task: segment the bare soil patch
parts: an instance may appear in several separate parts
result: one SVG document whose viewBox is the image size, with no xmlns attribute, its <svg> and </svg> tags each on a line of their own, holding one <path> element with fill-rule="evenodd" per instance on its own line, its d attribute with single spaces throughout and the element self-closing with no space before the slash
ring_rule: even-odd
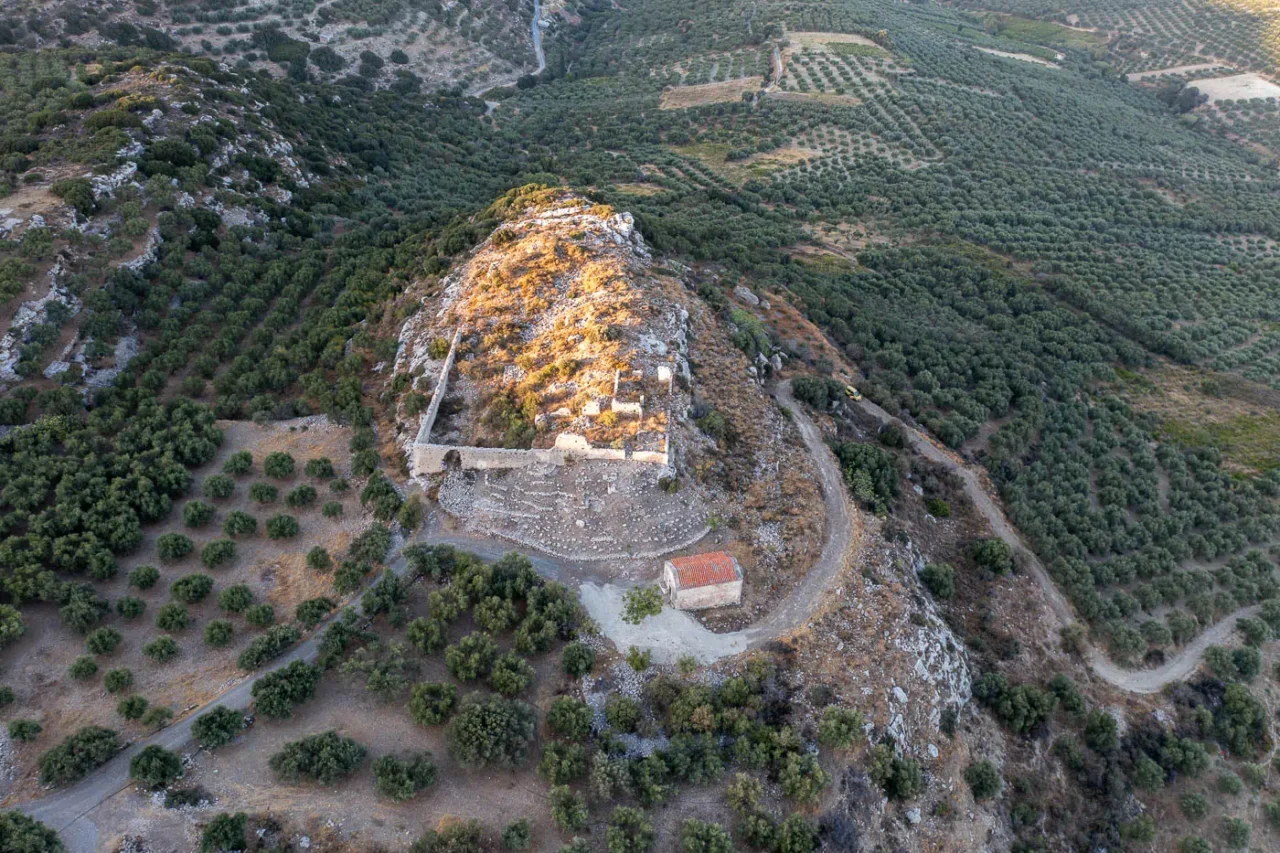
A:
<svg viewBox="0 0 1280 853">
<path fill-rule="evenodd" d="M 820 48 L 827 44 L 858 44 L 870 47 L 881 47 L 876 42 L 869 38 L 857 34 L 833 32 L 804 31 L 806 32 L 791 32 L 786 34 L 786 38 L 794 45 Z"/>
<path fill-rule="evenodd" d="M 1199 79 L 1190 81 L 1188 85 L 1193 86 L 1209 97 L 1211 103 L 1224 100 L 1239 100 L 1280 98 L 1280 86 L 1273 82 L 1255 73 L 1246 73 L 1224 77 Z"/>
<path fill-rule="evenodd" d="M 764 77 L 758 75 L 726 81 L 665 89 L 660 98 L 660 108 L 666 110 L 682 109 L 718 103 L 739 101 L 745 93 L 751 92 L 761 89 Z"/>
<path fill-rule="evenodd" d="M 982 47 L 977 47 L 976 49 L 987 54 L 1024 61 L 1051 68 L 1059 68 L 1059 66 L 1049 61 L 1029 54 L 1005 51 L 992 48 Z"/>
<path fill-rule="evenodd" d="M 802 101 L 833 105 L 854 106 L 862 103 L 864 99 L 854 96 L 823 92 L 776 91 L 776 90 L 769 93 L 769 97 L 784 101 Z"/>
</svg>

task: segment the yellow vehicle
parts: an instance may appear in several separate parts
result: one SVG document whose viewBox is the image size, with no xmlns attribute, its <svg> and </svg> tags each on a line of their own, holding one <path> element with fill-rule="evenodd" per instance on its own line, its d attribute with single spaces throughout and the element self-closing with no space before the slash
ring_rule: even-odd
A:
<svg viewBox="0 0 1280 853">
<path fill-rule="evenodd" d="M 863 399 L 863 395 L 853 385 L 845 385 L 845 392 L 846 396 L 855 401 L 860 401 Z"/>
</svg>

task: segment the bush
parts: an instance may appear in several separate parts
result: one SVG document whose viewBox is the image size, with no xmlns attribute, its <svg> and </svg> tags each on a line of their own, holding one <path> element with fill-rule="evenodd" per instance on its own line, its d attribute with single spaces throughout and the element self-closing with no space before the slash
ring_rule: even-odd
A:
<svg viewBox="0 0 1280 853">
<path fill-rule="evenodd" d="M 342 515 L 344 511 L 341 503 L 337 502 L 326 502 L 322 507 L 322 515 L 326 518 L 336 518 Z"/>
<path fill-rule="evenodd" d="M 535 712 L 525 703 L 494 696 L 472 696 L 463 701 L 461 708 L 450 723 L 448 733 L 450 752 L 459 763 L 468 767 L 484 767 L 494 765 L 506 767 L 516 766 L 524 762 L 535 732 Z"/>
<path fill-rule="evenodd" d="M 630 588 L 624 594 L 624 609 L 622 617 L 625 622 L 636 625 L 642 623 L 647 617 L 659 615 L 662 609 L 663 601 L 661 590 L 655 585 Z"/>
<path fill-rule="evenodd" d="M 593 718 L 593 712 L 587 704 L 573 697 L 561 696 L 553 700 L 546 717 L 548 726 L 554 735 L 570 740 L 579 741 L 583 740 L 589 735 Z"/>
<path fill-rule="evenodd" d="M 117 705 L 117 713 L 126 720 L 133 721 L 139 720 L 148 709 L 149 703 L 147 699 L 139 695 L 132 695 L 120 700 Z"/>
<path fill-rule="evenodd" d="M 317 597 L 299 603 L 295 610 L 295 618 L 307 629 L 313 628 L 329 615 L 337 606 L 335 601 L 326 597 Z"/>
<path fill-rule="evenodd" d="M 170 722 L 173 716 L 173 711 L 167 707 L 154 705 L 149 708 L 140 721 L 142 725 L 155 729 L 162 728 Z"/>
<path fill-rule="evenodd" d="M 458 699 L 458 689 L 451 684 L 435 682 L 423 682 L 413 687 L 409 704 L 409 710 L 412 718 L 421 725 L 437 725 L 446 721 L 456 708 Z"/>
<path fill-rule="evenodd" d="M 124 596 L 116 601 L 116 611 L 124 619 L 131 620 L 141 616 L 144 611 L 146 606 L 144 601 L 136 597 L 130 596 Z"/>
<path fill-rule="evenodd" d="M 299 534 L 300 527 L 295 517 L 284 514 L 279 514 L 267 520 L 266 529 L 268 537 L 274 540 L 292 538 Z"/>
<path fill-rule="evenodd" d="M 164 663 L 176 657 L 179 652 L 178 643 L 170 636 L 159 636 L 143 645 L 142 650 L 144 655 L 156 663 Z"/>
<path fill-rule="evenodd" d="M 304 471 L 306 476 L 317 479 L 330 479 L 335 476 L 335 469 L 330 459 L 326 457 L 319 457 L 308 460 L 305 464 Z"/>
<path fill-rule="evenodd" d="M 323 672 L 322 668 L 299 661 L 294 661 L 281 669 L 263 676 L 254 683 L 251 691 L 257 712 L 270 719 L 287 719 L 292 716 L 293 706 L 311 698 Z"/>
<path fill-rule="evenodd" d="M 39 761 L 41 785 L 61 785 L 79 780 L 114 756 L 120 747 L 117 732 L 97 726 L 87 726 L 67 738 L 60 744 L 42 755 Z"/>
<path fill-rule="evenodd" d="M 642 717 L 642 709 L 638 702 L 628 697 L 619 695 L 612 697 L 606 702 L 605 717 L 610 726 L 621 733 L 635 733 Z"/>
<path fill-rule="evenodd" d="M 581 642 L 574 641 L 566 645 L 562 653 L 562 662 L 565 672 L 573 678 L 579 678 L 591 672 L 594 666 L 596 656 L 593 649 Z"/>
<path fill-rule="evenodd" d="M 5 853 L 64 853 L 65 848 L 55 831 L 38 821 L 16 810 L 0 813 L 0 837 L 3 841 Z"/>
<path fill-rule="evenodd" d="M 276 479 L 284 479 L 293 475 L 295 468 L 295 461 L 290 454 L 282 452 L 272 452 L 265 457 L 263 464 L 263 470 L 266 476 Z"/>
<path fill-rule="evenodd" d="M 255 627 L 261 628 L 265 628 L 273 624 L 275 620 L 274 609 L 272 605 L 264 602 L 247 607 L 244 611 L 244 617 L 249 624 Z"/>
<path fill-rule="evenodd" d="M 190 626 L 191 622 L 190 614 L 185 606 L 176 602 L 170 602 L 158 608 L 155 625 L 162 630 L 169 632 L 174 632 L 183 630 Z"/>
<path fill-rule="evenodd" d="M 91 656 L 80 656 L 75 659 L 68 668 L 68 672 L 71 678 L 78 680 L 88 680 L 97 674 L 98 670 L 98 666 Z"/>
<path fill-rule="evenodd" d="M 492 689 L 501 694 L 508 697 L 514 696 L 525 690 L 533 681 L 535 673 L 532 666 L 518 654 L 512 652 L 499 656 L 493 666 L 490 676 L 489 682 Z"/>
<path fill-rule="evenodd" d="M 156 543 L 157 553 L 161 560 L 167 562 L 174 562 L 182 559 L 192 552 L 194 548 L 192 540 L 183 535 L 175 533 L 166 533 L 159 536 Z"/>
<path fill-rule="evenodd" d="M 297 487 L 290 491 L 286 496 L 286 505 L 292 508 L 299 508 L 311 505 L 315 502 L 317 495 L 315 488 L 309 485 L 304 484 Z"/>
<path fill-rule="evenodd" d="M 863 719 L 862 714 L 855 710 L 832 705 L 825 708 L 818 732 L 818 740 L 825 745 L 837 748 L 849 748 L 862 733 Z"/>
<path fill-rule="evenodd" d="M 317 570 L 327 570 L 332 566 L 332 561 L 329 552 L 321 546 L 314 546 L 308 553 L 306 559 L 307 565 L 311 568 Z"/>
<path fill-rule="evenodd" d="M 142 590 L 150 589 L 158 580 L 160 576 L 160 572 L 156 567 L 149 565 L 143 565 L 137 567 L 130 572 L 128 576 L 128 581 L 130 585 Z"/>
<path fill-rule="evenodd" d="M 652 659 L 652 652 L 648 649 L 642 649 L 632 646 L 628 648 L 625 656 L 628 664 L 635 672 L 642 672 L 650 667 Z"/>
<path fill-rule="evenodd" d="M 922 790 L 923 784 L 922 772 L 919 762 L 896 755 L 892 747 L 884 744 L 879 744 L 871 748 L 868 772 L 871 778 L 891 799 L 906 800 L 913 798 Z"/>
<path fill-rule="evenodd" d="M 531 846 L 532 836 L 531 827 L 527 819 L 520 819 L 510 824 L 503 830 L 501 838 L 503 847 L 508 850 L 518 851 L 527 849 Z"/>
<path fill-rule="evenodd" d="M 221 648 L 230 644 L 234 637 L 234 628 L 231 622 L 219 619 L 210 621 L 206 626 L 203 633 L 203 638 L 206 645 L 215 648 Z"/>
<path fill-rule="evenodd" d="M 731 837 L 723 827 L 713 823 L 708 823 L 695 819 L 688 819 L 682 822 L 680 834 L 681 853 L 731 853 L 734 849 Z"/>
<path fill-rule="evenodd" d="M 228 514 L 223 523 L 223 533 L 229 537 L 237 537 L 251 535 L 257 532 L 257 519 L 248 513 L 239 510 L 235 510 Z"/>
<path fill-rule="evenodd" d="M 784 794 L 788 797 L 803 803 L 811 802 L 817 799 L 821 792 L 830 782 L 830 776 L 822 769 L 817 757 L 809 753 L 797 753 L 793 752 L 786 755 L 778 772 L 779 782 Z"/>
<path fill-rule="evenodd" d="M 204 600 L 212 590 L 214 585 L 213 577 L 203 574 L 193 574 L 182 578 L 174 582 L 171 586 L 171 596 L 179 601 L 188 604 L 193 604 Z"/>
<path fill-rule="evenodd" d="M 204 497 L 214 500 L 224 500 L 231 497 L 235 490 L 235 482 L 230 477 L 223 475 L 214 475 L 205 479 L 202 485 L 202 493 Z"/>
<path fill-rule="evenodd" d="M 255 638 L 238 657 L 238 666 L 247 671 L 255 669 L 283 654 L 289 648 L 300 639 L 300 630 L 292 625 L 278 625 L 270 628 L 266 634 Z"/>
<path fill-rule="evenodd" d="M 581 795 L 575 793 L 566 785 L 559 785 L 551 788 L 549 797 L 551 816 L 556 825 L 563 830 L 569 831 L 581 829 L 587 825 L 589 814 L 585 800 Z"/>
<path fill-rule="evenodd" d="M 423 752 L 404 758 L 399 758 L 392 756 L 383 756 L 374 761 L 373 768 L 376 789 L 379 794 L 396 802 L 402 802 L 412 798 L 435 782 L 437 777 L 437 768 L 429 752 Z"/>
<path fill-rule="evenodd" d="M 103 681 L 104 686 L 108 693 L 115 694 L 127 689 L 132 686 L 134 680 L 131 671 L 126 668 L 116 668 L 106 672 Z"/>
<path fill-rule="evenodd" d="M 1179 800 L 1180 809 L 1186 818 L 1193 822 L 1199 821 L 1209 814 L 1210 804 L 1203 794 L 1190 792 L 1181 796 Z"/>
<path fill-rule="evenodd" d="M 251 471 L 253 462 L 251 453 L 247 451 L 239 451 L 232 454 L 223 465 L 222 470 L 224 474 L 232 476 L 243 476 Z"/>
<path fill-rule="evenodd" d="M 249 489 L 249 495 L 250 499 L 257 503 L 262 504 L 274 503 L 278 498 L 279 492 L 277 487 L 271 484 L 264 482 L 254 482 Z"/>
<path fill-rule="evenodd" d="M 1243 849 L 1249 846 L 1251 834 L 1251 825 L 1244 819 L 1232 817 L 1223 817 L 1223 833 L 1228 847 L 1234 849 Z"/>
<path fill-rule="evenodd" d="M 112 653 L 119 645 L 123 639 L 122 635 L 115 628 L 103 627 L 90 632 L 85 638 L 85 647 L 88 652 L 95 655 L 104 655 Z"/>
<path fill-rule="evenodd" d="M 203 527 L 211 521 L 215 513 L 214 507 L 202 501 L 194 500 L 187 503 L 183 509 L 183 518 L 185 526 L 193 528 Z"/>
<path fill-rule="evenodd" d="M 779 853 L 810 853 L 818 848 L 818 835 L 816 829 L 806 820 L 798 814 L 792 814 L 787 817 L 777 828 L 774 838 L 774 849 Z"/>
<path fill-rule="evenodd" d="M 243 713 L 219 705 L 196 718 L 192 725 L 192 734 L 202 748 L 213 750 L 230 743 L 245 727 L 245 719 Z"/>
<path fill-rule="evenodd" d="M 218 598 L 220 608 L 231 613 L 241 613 L 251 606 L 253 601 L 253 594 L 250 588 L 244 584 L 236 584 L 223 589 Z"/>
<path fill-rule="evenodd" d="M 921 569 L 919 575 L 922 582 L 937 599 L 949 600 L 954 594 L 955 587 L 953 567 L 945 563 L 941 564 L 930 563 Z"/>
<path fill-rule="evenodd" d="M 565 785 L 582 777 L 586 772 L 586 752 L 581 744 L 567 744 L 553 741 L 545 745 L 538 767 L 538 772 L 554 785 Z"/>
<path fill-rule="evenodd" d="M 609 820 L 606 832 L 606 845 L 609 853 L 643 853 L 652 849 L 657 841 L 653 826 L 643 811 L 636 808 L 621 806 L 615 809 Z"/>
<path fill-rule="evenodd" d="M 354 740 L 340 735 L 334 730 L 285 744 L 282 750 L 270 758 L 269 765 L 281 781 L 292 783 L 307 779 L 326 785 L 332 784 L 342 777 L 353 773 L 363 762 L 366 755 L 366 749 Z"/>
<path fill-rule="evenodd" d="M 43 730 L 42 726 L 37 722 L 29 719 L 17 719 L 9 722 L 8 731 L 10 738 L 19 742 L 33 742 Z"/>
<path fill-rule="evenodd" d="M 483 830 L 479 823 L 473 820 L 469 820 L 450 824 L 438 831 L 428 831 L 411 846 L 410 853 L 482 853 L 488 849 L 484 844 Z"/>
<path fill-rule="evenodd" d="M 1004 575 L 1011 571 L 1014 567 L 1013 553 L 1008 544 L 998 538 L 978 539 L 970 545 L 970 556 L 977 565 L 999 575 Z"/>
<path fill-rule="evenodd" d="M 236 550 L 234 541 L 230 539 L 221 539 L 209 542 L 202 548 L 200 556 L 201 562 L 206 568 L 213 569 L 230 563 L 235 558 Z"/>
<path fill-rule="evenodd" d="M 471 681 L 488 675 L 492 669 L 497 653 L 497 647 L 489 636 L 482 632 L 475 632 L 463 638 L 455 645 L 449 647 L 445 653 L 445 661 L 450 674 L 461 681 Z"/>
<path fill-rule="evenodd" d="M 182 775 L 183 770 L 181 758 L 176 754 L 157 745 L 150 745 L 145 747 L 131 759 L 129 767 L 131 779 L 152 790 L 158 790 L 166 787 Z"/>
<path fill-rule="evenodd" d="M 985 760 L 969 764 L 964 775 L 965 779 L 971 789 L 975 800 L 979 801 L 989 799 L 999 794 L 1003 784 L 1003 780 L 999 771 L 991 762 Z"/>
</svg>

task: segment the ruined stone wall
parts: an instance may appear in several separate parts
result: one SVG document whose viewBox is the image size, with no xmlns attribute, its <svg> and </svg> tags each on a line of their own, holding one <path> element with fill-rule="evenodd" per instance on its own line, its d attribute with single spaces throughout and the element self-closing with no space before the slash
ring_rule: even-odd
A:
<svg viewBox="0 0 1280 853">
<path fill-rule="evenodd" d="M 415 457 L 417 445 L 428 444 L 431 432 L 441 404 L 447 391 L 448 381 L 462 334 L 462 330 L 460 326 L 455 330 L 450 347 L 434 389 L 432 398 L 426 411 L 423 415 L 415 442 Z"/>
<path fill-rule="evenodd" d="M 412 450 L 411 470 L 413 476 L 441 473 L 447 470 L 450 451 L 456 452 L 458 465 L 463 470 L 476 470 L 522 468 L 538 464 L 565 465 L 570 459 L 591 460 L 628 461 L 664 465 L 668 464 L 669 454 L 665 451 L 637 451 L 630 453 L 621 449 L 591 447 L 582 436 L 563 434 L 558 437 L 556 446 L 548 449 L 514 449 L 461 446 L 427 443 L 414 443 Z"/>
</svg>

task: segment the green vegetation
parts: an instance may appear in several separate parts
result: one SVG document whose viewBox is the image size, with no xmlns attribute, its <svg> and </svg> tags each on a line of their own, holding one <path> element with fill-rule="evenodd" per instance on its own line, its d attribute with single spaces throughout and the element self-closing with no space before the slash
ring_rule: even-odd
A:
<svg viewBox="0 0 1280 853">
<path fill-rule="evenodd" d="M 329 731 L 285 744 L 281 751 L 271 756 L 268 764 L 282 782 L 309 780 L 324 785 L 331 785 L 340 778 L 354 772 L 364 761 L 366 750 L 360 744 L 333 731 Z"/>
</svg>

